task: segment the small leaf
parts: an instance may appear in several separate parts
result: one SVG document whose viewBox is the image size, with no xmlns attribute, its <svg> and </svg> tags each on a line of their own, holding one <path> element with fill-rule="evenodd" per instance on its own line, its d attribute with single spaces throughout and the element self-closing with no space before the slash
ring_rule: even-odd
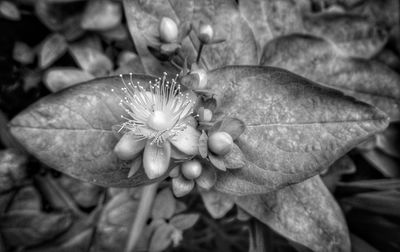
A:
<svg viewBox="0 0 400 252">
<path fill-rule="evenodd" d="M 200 216 L 199 214 L 180 214 L 175 216 L 168 222 L 172 225 L 177 229 L 181 230 L 182 231 L 190 228 L 193 227 L 198 220 Z"/>
<path fill-rule="evenodd" d="M 95 78 L 89 73 L 76 68 L 62 67 L 64 68 L 58 67 L 56 68 L 52 68 L 47 71 L 44 77 L 44 82 L 48 89 L 53 92 L 57 92 L 61 90 L 79 83 L 85 82 Z"/>
<path fill-rule="evenodd" d="M 321 176 L 323 181 L 325 185 L 332 193 L 335 191 L 337 183 L 338 183 L 343 175 L 350 174 L 356 172 L 356 166 L 350 157 L 346 155 L 336 161 L 329 167 L 326 173 L 325 173 Z"/>
<path fill-rule="evenodd" d="M 170 219 L 175 212 L 176 206 L 176 201 L 170 189 L 170 188 L 167 187 L 158 193 L 154 201 L 152 209 L 152 218 L 155 219 L 166 219 L 166 220 Z"/>
<path fill-rule="evenodd" d="M 226 155 L 223 158 L 224 163 L 226 168 L 229 169 L 237 169 L 241 168 L 245 166 L 245 159 L 244 155 L 238 146 L 234 143 L 231 151 Z"/>
<path fill-rule="evenodd" d="M 384 152 L 389 155 L 396 158 L 400 158 L 400 131 L 399 129 L 394 127 L 395 126 L 389 126 L 387 129 L 380 134 L 377 135 L 377 147 Z"/>
<path fill-rule="evenodd" d="M 84 208 L 88 208 L 93 207 L 97 205 L 102 192 L 103 191 L 101 187 L 85 182 L 75 179 L 66 175 L 63 175 L 58 179 L 60 186 L 64 189 L 70 194 L 77 204 Z"/>
<path fill-rule="evenodd" d="M 30 246 L 39 244 L 46 241 L 50 240 L 68 229 L 72 223 L 72 219 L 70 215 L 66 214 L 55 214 L 41 213 L 36 211 L 24 210 L 26 211 L 10 212 L 1 216 L 0 217 L 0 228 L 2 235 L 10 246 Z"/>
<path fill-rule="evenodd" d="M 207 158 L 208 152 L 208 137 L 204 130 L 203 129 L 202 133 L 199 138 L 199 152 L 202 158 Z"/>
<path fill-rule="evenodd" d="M 384 191 L 361 193 L 351 197 L 343 198 L 341 201 L 341 203 L 363 210 L 369 211 L 375 213 L 379 215 L 387 215 L 396 217 L 400 217 L 400 192 L 392 190 L 394 191 Z"/>
<path fill-rule="evenodd" d="M 55 33 L 46 38 L 43 43 L 40 49 L 39 54 L 39 66 L 42 68 L 46 68 L 49 66 L 62 56 L 67 50 L 67 43 L 65 39 L 61 34 Z"/>
<path fill-rule="evenodd" d="M 10 190 L 16 186 L 20 185 L 27 176 L 26 165 L 27 160 L 25 156 L 13 150 L 9 149 L 10 150 L 4 150 L 0 151 L 0 192 L 4 192 Z"/>
<path fill-rule="evenodd" d="M 386 177 L 391 178 L 396 178 L 400 177 L 400 161 L 385 154 L 378 150 L 371 150 L 373 151 L 363 152 L 362 155 L 368 162 L 372 164 L 372 166 L 376 169 Z"/>
<path fill-rule="evenodd" d="M 88 30 L 107 30 L 112 28 L 118 25 L 121 21 L 122 17 L 122 13 L 121 6 L 119 3 L 108 0 L 90 0 L 86 6 L 85 12 L 84 12 L 81 23 L 82 28 Z"/>
<path fill-rule="evenodd" d="M 236 203 L 247 212 L 271 228 L 285 237 L 306 246 L 314 251 L 350 251 L 350 240 L 346 223 L 339 207 L 332 196 L 323 184 L 318 176 L 305 181 L 268 194 L 239 197 L 236 199 Z"/>
<path fill-rule="evenodd" d="M 113 68 L 113 64 L 109 58 L 102 52 L 94 48 L 87 46 L 83 43 L 75 42 L 69 46 L 69 50 L 78 65 L 84 70 L 96 76 L 103 76 L 110 72 Z"/>
<path fill-rule="evenodd" d="M 18 62 L 24 64 L 29 64 L 33 63 L 35 55 L 34 54 L 33 49 L 26 44 L 22 42 L 17 41 L 14 46 L 13 55 L 13 59 Z"/>
<path fill-rule="evenodd" d="M 172 242 L 172 235 L 175 229 L 173 225 L 164 222 L 159 225 L 154 232 L 154 233 L 151 238 L 149 249 L 149 252 L 160 252 L 165 250 Z"/>
<path fill-rule="evenodd" d="M 14 197 L 12 202 L 11 203 L 7 208 L 9 212 L 21 211 L 26 210 L 36 211 L 40 211 L 42 207 L 42 200 L 40 196 L 38 191 L 32 186 L 28 186 L 28 187 L 21 188 Z"/>
<path fill-rule="evenodd" d="M 219 192 L 213 191 L 205 191 L 201 190 L 201 196 L 205 205 L 206 208 L 210 214 L 213 218 L 221 218 L 225 216 L 227 212 L 228 212 L 232 209 L 234 205 L 234 201 L 232 198 L 225 194 Z"/>
<path fill-rule="evenodd" d="M 223 157 L 216 156 L 210 153 L 209 152 L 208 157 L 213 166 L 222 171 L 226 171 L 226 168 Z"/>
<path fill-rule="evenodd" d="M 195 180 L 197 185 L 202 188 L 206 190 L 208 190 L 212 188 L 216 182 L 217 178 L 217 174 L 215 169 L 211 164 L 203 162 L 202 165 L 203 169 L 201 175 L 197 178 Z"/>
<path fill-rule="evenodd" d="M 12 2 L 8 1 L 1 1 L 0 4 L 0 17 L 4 17 L 11 20 L 15 21 L 19 21 L 21 19 L 21 15 L 19 10 L 17 6 Z"/>
<path fill-rule="evenodd" d="M 138 198 L 134 198 L 134 193 L 140 191 L 136 188 L 132 190 L 134 191 L 125 189 L 121 192 L 117 194 L 107 203 L 97 224 L 96 241 L 94 247 L 94 251 L 105 252 L 113 250 L 116 251 L 123 251 L 125 247 L 131 225 L 136 213 L 138 206 Z M 143 230 L 141 238 L 138 243 L 136 249 L 141 250 L 148 250 L 148 245 L 150 238 L 151 229 L 147 226 Z"/>
<path fill-rule="evenodd" d="M 245 129 L 245 125 L 244 122 L 236 118 L 229 118 L 229 117 L 223 119 L 219 129 L 217 130 L 220 131 L 226 132 L 231 135 L 232 139 L 235 140 L 243 133 Z"/>
</svg>

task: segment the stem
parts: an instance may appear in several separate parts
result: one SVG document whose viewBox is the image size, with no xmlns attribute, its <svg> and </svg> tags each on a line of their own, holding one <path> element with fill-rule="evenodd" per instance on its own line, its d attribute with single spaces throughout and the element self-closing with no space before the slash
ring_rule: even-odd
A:
<svg viewBox="0 0 400 252">
<path fill-rule="evenodd" d="M 199 60 L 200 62 L 201 55 L 204 45 L 203 43 L 200 43 L 200 45 L 196 61 L 197 64 L 199 64 Z"/>
<path fill-rule="evenodd" d="M 143 187 L 143 189 L 138 208 L 135 218 L 133 221 L 130 231 L 126 246 L 124 252 L 132 252 L 140 237 L 142 237 L 142 231 L 147 221 L 149 213 L 150 213 L 152 204 L 154 200 L 159 183 L 158 182 Z"/>
</svg>

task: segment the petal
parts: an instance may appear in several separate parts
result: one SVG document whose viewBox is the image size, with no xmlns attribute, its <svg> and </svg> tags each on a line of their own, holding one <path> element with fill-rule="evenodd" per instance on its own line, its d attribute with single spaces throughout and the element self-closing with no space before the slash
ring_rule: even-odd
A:
<svg viewBox="0 0 400 252">
<path fill-rule="evenodd" d="M 143 149 L 146 143 L 146 140 L 138 140 L 138 137 L 132 134 L 126 133 L 128 134 L 124 134 L 114 148 L 114 151 L 120 160 L 130 160 L 136 157 Z"/>
<path fill-rule="evenodd" d="M 189 155 L 184 153 L 180 151 L 175 147 L 172 144 L 171 146 L 171 158 L 175 159 L 176 160 L 185 160 L 189 159 L 194 156 L 193 155 Z"/>
<path fill-rule="evenodd" d="M 143 164 L 146 175 L 151 179 L 154 179 L 159 177 L 166 173 L 168 169 L 171 155 L 171 145 L 167 141 L 160 145 L 153 143 L 152 145 L 151 140 L 147 140 L 143 156 Z"/>
<path fill-rule="evenodd" d="M 142 165 L 142 157 L 140 156 L 136 158 L 132 163 L 128 174 L 128 178 L 132 177 L 140 168 Z"/>
<path fill-rule="evenodd" d="M 178 135 L 169 139 L 170 142 L 180 151 L 186 154 L 191 155 L 197 155 L 199 152 L 199 138 L 201 134 L 201 133 L 191 126 L 187 125 L 186 129 L 178 134 Z"/>
</svg>

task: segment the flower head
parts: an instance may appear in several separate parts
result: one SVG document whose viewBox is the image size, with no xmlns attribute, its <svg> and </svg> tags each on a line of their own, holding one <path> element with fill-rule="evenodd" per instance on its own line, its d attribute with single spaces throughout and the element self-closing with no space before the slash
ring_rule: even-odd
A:
<svg viewBox="0 0 400 252">
<path fill-rule="evenodd" d="M 138 83 L 133 83 L 132 73 L 130 76 L 130 81 L 126 82 L 121 74 L 121 79 L 124 87 L 121 89 L 124 95 L 119 103 L 128 115 L 121 117 L 127 121 L 120 125 L 118 132 L 124 133 L 114 150 L 121 159 L 134 159 L 144 148 L 143 161 L 143 165 L 146 173 L 149 178 L 156 178 L 162 175 L 167 171 L 172 152 L 174 152 L 174 148 L 183 153 L 189 155 L 196 155 L 198 152 L 198 139 L 200 134 L 190 123 L 195 102 L 189 93 L 185 93 L 181 91 L 181 87 L 174 78 L 171 82 L 166 80 L 166 72 L 163 77 L 156 79 L 154 83 L 150 82 L 146 87 Z"/>
</svg>

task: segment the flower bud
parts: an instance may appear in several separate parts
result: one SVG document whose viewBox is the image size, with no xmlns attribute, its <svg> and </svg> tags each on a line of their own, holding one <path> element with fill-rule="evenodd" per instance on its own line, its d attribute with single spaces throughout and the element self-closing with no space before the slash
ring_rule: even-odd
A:
<svg viewBox="0 0 400 252">
<path fill-rule="evenodd" d="M 184 177 L 189 180 L 195 179 L 197 178 L 201 175 L 202 171 L 202 167 L 201 163 L 197 160 L 190 160 L 192 161 L 187 161 L 182 164 L 181 171 Z"/>
<path fill-rule="evenodd" d="M 206 109 L 202 107 L 199 110 L 199 120 L 205 122 L 210 122 L 212 119 L 212 115 L 213 117 L 212 111 L 210 109 Z"/>
<path fill-rule="evenodd" d="M 208 146 L 211 151 L 212 152 L 218 155 L 224 156 L 225 155 L 231 151 L 233 146 L 233 140 L 232 138 L 228 133 L 224 132 L 216 132 L 209 136 L 208 142 Z"/>
<path fill-rule="evenodd" d="M 198 37 L 200 41 L 204 44 L 209 44 L 212 39 L 214 34 L 212 26 L 208 24 L 201 24 L 199 28 L 199 33 Z"/>
<path fill-rule="evenodd" d="M 178 38 L 178 27 L 174 20 L 171 20 L 173 19 L 167 17 L 163 17 L 160 22 L 159 29 L 160 39 L 164 42 L 169 43 L 176 42 Z"/>
<path fill-rule="evenodd" d="M 200 89 L 204 89 L 206 87 L 207 83 L 207 74 L 205 70 L 203 69 L 198 69 L 191 71 L 191 74 L 195 75 L 198 79 L 198 84 L 196 88 Z"/>
</svg>

